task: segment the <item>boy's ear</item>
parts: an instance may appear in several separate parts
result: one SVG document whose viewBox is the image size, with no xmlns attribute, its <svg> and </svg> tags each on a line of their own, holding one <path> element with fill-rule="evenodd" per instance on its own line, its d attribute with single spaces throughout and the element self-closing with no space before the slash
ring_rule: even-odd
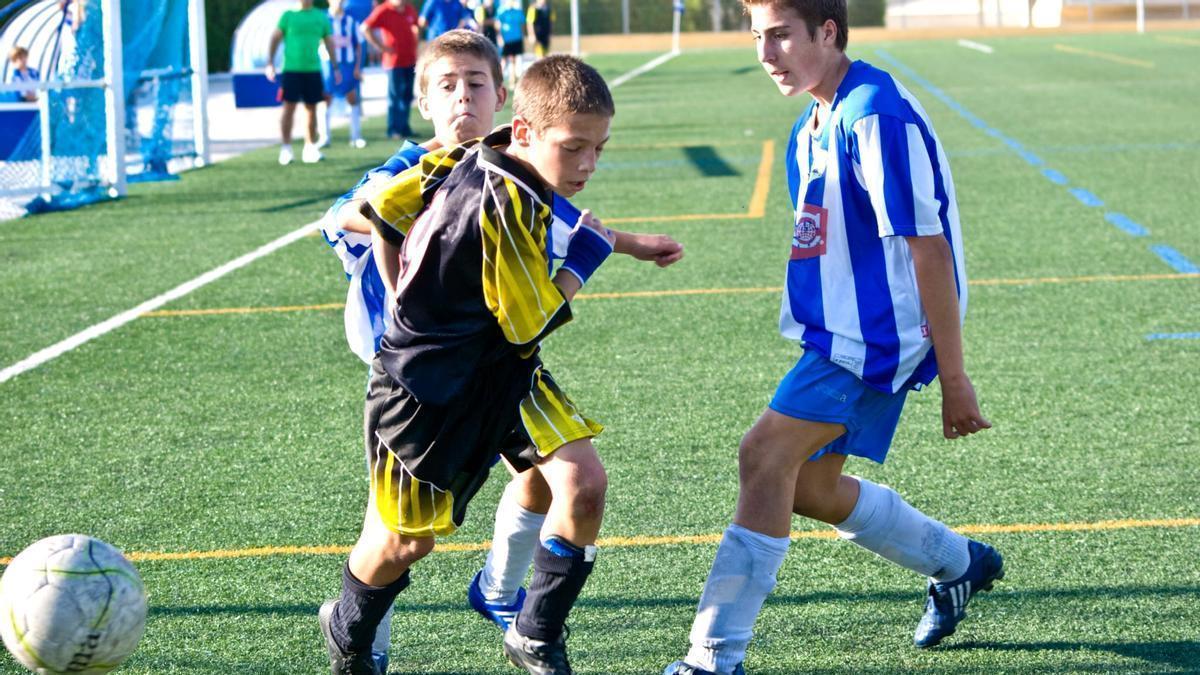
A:
<svg viewBox="0 0 1200 675">
<path fill-rule="evenodd" d="M 507 100 L 508 93 L 506 88 L 502 85 L 497 88 L 497 104 L 494 112 L 500 112 L 503 108 Z"/>
<path fill-rule="evenodd" d="M 432 121 L 432 113 L 429 109 L 428 104 L 428 97 L 423 93 L 418 93 L 417 100 L 417 106 L 420 114 L 425 121 Z"/>
<path fill-rule="evenodd" d="M 532 128 L 524 118 L 519 116 L 513 116 L 511 124 L 512 128 L 511 132 L 512 138 L 512 142 L 521 147 L 525 148 L 529 147 L 533 131 Z"/>
</svg>

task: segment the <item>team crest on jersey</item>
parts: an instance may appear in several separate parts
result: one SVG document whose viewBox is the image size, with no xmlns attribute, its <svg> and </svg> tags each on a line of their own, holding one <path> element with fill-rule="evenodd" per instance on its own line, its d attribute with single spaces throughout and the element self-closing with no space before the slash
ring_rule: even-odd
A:
<svg viewBox="0 0 1200 675">
<path fill-rule="evenodd" d="M 828 209 L 806 203 L 797 211 L 792 242 L 791 260 L 796 260 L 822 256 L 826 253 Z"/>
</svg>

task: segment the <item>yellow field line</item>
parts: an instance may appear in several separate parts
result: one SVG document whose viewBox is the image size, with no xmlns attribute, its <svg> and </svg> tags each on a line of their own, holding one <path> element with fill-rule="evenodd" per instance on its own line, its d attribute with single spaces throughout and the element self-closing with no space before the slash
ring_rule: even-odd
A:
<svg viewBox="0 0 1200 675">
<path fill-rule="evenodd" d="M 1058 51 L 1077 54 L 1110 61 L 1117 63 L 1136 66 L 1146 68 L 1154 68 L 1154 63 L 1152 62 L 1129 58 L 1117 55 L 1094 51 L 1061 44 L 1055 44 L 1054 48 Z"/>
<path fill-rule="evenodd" d="M 771 171 L 773 167 L 775 144 L 773 140 L 763 141 L 762 154 L 749 204 L 746 213 L 718 214 L 684 214 L 672 215 L 601 218 L 605 224 L 675 222 L 682 222 L 706 220 L 742 220 L 763 218 L 769 195 Z"/>
<path fill-rule="evenodd" d="M 1008 286 L 1058 284 L 1200 279 L 1200 273 L 1163 273 L 1138 275 L 1099 275 L 1067 277 L 1013 278 L 978 279 L 969 281 L 969 286 Z M 782 287 L 732 287 L 719 288 L 596 293 L 579 293 L 575 299 L 622 299 L 726 294 L 777 293 L 782 291 Z M 287 312 L 342 309 L 345 304 L 339 303 L 272 307 L 242 307 L 186 310 L 162 310 L 146 313 L 141 316 L 152 318 Z"/>
<path fill-rule="evenodd" d="M 1023 534 L 1047 532 L 1077 532 L 1156 528 L 1169 529 L 1200 526 L 1200 518 L 1176 518 L 1172 519 L 1128 519 L 1087 522 L 964 525 L 953 529 L 964 534 Z M 222 550 L 174 552 L 134 552 L 126 555 L 133 562 L 152 561 L 199 560 L 226 559 L 288 555 L 347 555 L 351 546 L 277 546 Z M 722 534 L 715 533 L 697 535 L 611 537 L 600 539 L 596 544 L 601 547 L 648 547 L 687 544 L 715 544 L 720 542 Z M 435 550 L 443 552 L 475 552 L 489 550 L 490 541 L 470 543 L 439 543 Z M 790 535 L 791 539 L 834 539 L 837 535 L 832 529 L 792 531 Z M 12 557 L 0 558 L 0 565 L 10 564 Z"/>
<path fill-rule="evenodd" d="M 1156 36 L 1156 39 L 1164 42 L 1180 44 L 1196 46 L 1200 46 L 1200 40 L 1174 36 Z"/>
</svg>

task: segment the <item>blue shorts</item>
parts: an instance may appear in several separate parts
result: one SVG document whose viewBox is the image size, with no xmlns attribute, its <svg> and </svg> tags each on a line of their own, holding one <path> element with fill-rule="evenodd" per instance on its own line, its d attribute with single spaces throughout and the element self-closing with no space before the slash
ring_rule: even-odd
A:
<svg viewBox="0 0 1200 675">
<path fill-rule="evenodd" d="M 326 61 L 324 69 L 324 82 L 325 88 L 332 96 L 344 99 L 349 92 L 359 90 L 360 80 L 354 78 L 354 67 L 353 63 L 339 63 L 338 68 L 342 76 L 340 83 L 335 83 L 331 70 Z"/>
<path fill-rule="evenodd" d="M 895 394 L 884 393 L 865 384 L 853 373 L 831 362 L 816 351 L 807 350 L 790 372 L 781 381 L 769 406 L 772 410 L 789 417 L 819 422 L 843 424 L 848 432 L 815 453 L 812 460 L 829 453 L 861 456 L 882 464 L 886 457 L 908 392 L 906 388 Z"/>
</svg>

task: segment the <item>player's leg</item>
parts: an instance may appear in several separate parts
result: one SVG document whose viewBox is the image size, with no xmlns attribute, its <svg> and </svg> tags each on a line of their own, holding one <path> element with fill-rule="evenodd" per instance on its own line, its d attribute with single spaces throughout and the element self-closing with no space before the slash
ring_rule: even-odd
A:
<svg viewBox="0 0 1200 675">
<path fill-rule="evenodd" d="M 397 112 L 398 116 L 397 124 L 400 135 L 407 138 L 415 135 L 410 125 L 410 112 L 414 97 L 415 67 L 403 67 L 397 69 L 399 76 L 397 102 L 398 108 Z"/>
<path fill-rule="evenodd" d="M 323 114 L 321 118 L 322 122 L 318 129 L 317 139 L 317 147 L 322 148 L 327 147 L 331 141 L 331 133 L 334 102 L 335 96 L 328 93 L 324 99 Z"/>
<path fill-rule="evenodd" d="M 350 129 L 350 144 L 357 148 L 365 147 L 365 142 L 363 141 L 361 128 L 362 110 L 357 80 L 355 86 L 346 93 L 346 101 L 349 107 Z"/>
<path fill-rule="evenodd" d="M 596 540 L 603 512 L 608 478 L 590 439 L 602 431 L 602 426 L 584 417 L 546 371 L 535 371 L 532 390 L 521 404 L 521 424 L 505 444 L 504 455 L 526 465 L 534 464 L 550 490 L 551 498 L 540 545 L 534 547 L 533 572 L 524 606 L 505 634 L 504 649 L 511 662 L 533 673 L 560 675 L 571 672 L 566 653 L 564 628 L 566 619 L 594 565 Z M 543 506 L 544 498 L 530 500 L 526 506 Z"/>
<path fill-rule="evenodd" d="M 545 537 L 534 553 L 533 574 L 524 606 L 506 633 L 504 647 L 510 661 L 532 673 L 570 674 L 571 670 L 566 655 L 564 630 L 566 620 L 593 568 L 596 554 L 595 542 L 600 528 L 607 485 L 607 476 L 590 439 L 583 438 L 559 447 L 538 466 L 553 495 L 543 532 Z"/>
<path fill-rule="evenodd" d="M 287 165 L 293 160 L 292 139 L 292 134 L 295 114 L 298 98 L 294 101 L 290 101 L 285 99 L 282 103 L 282 107 L 280 123 L 281 141 L 281 145 L 279 157 L 279 163 L 282 165 Z M 285 84 L 284 93 L 285 98 L 289 93 Z"/>
<path fill-rule="evenodd" d="M 506 460 L 506 466 L 512 474 L 512 479 L 505 488 L 497 508 L 492 543 L 485 565 L 472 581 L 468 591 L 468 600 L 474 609 L 503 629 L 507 628 L 523 605 L 526 593 L 523 584 L 540 541 L 540 534 L 551 503 L 550 487 L 535 468 L 518 473 Z"/>
<path fill-rule="evenodd" d="M 793 418 L 768 408 L 743 438 L 739 451 L 739 496 L 734 521 L 725 531 L 703 591 L 690 635 L 691 647 L 685 660 L 668 667 L 670 673 L 704 672 L 726 674 L 739 672 L 761 606 L 774 587 L 777 573 L 789 546 L 790 523 L 798 472 L 810 456 L 845 432 L 843 425 Z"/>
<path fill-rule="evenodd" d="M 905 402 L 906 391 L 891 394 L 865 389 L 852 391 L 841 384 L 832 383 L 854 402 L 849 432 L 818 458 L 805 464 L 798 474 L 793 512 L 833 525 L 840 536 L 901 566 L 929 577 L 931 592 L 925 617 L 915 639 L 919 646 L 928 646 L 953 632 L 971 595 L 1003 574 L 1000 555 L 989 547 L 973 542 L 915 508 L 892 489 L 861 478 L 841 474 L 846 454 L 856 454 L 880 462 L 884 461 Z M 950 611 L 943 611 L 932 601 L 943 596 L 950 598 Z M 942 587 L 955 589 L 941 593 Z"/>
</svg>

